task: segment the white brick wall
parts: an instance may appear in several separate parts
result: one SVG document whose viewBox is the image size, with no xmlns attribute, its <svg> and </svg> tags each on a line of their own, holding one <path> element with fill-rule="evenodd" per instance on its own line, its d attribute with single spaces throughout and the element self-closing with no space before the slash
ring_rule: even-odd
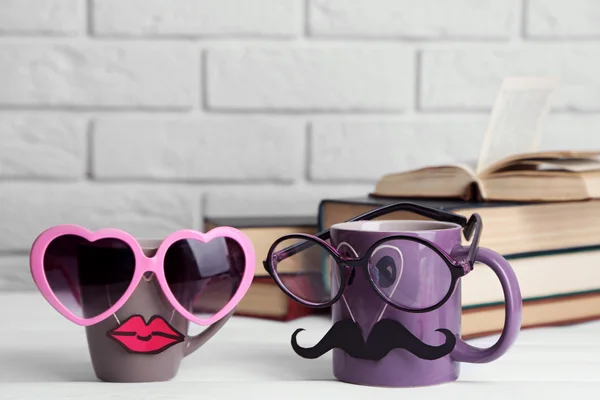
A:
<svg viewBox="0 0 600 400">
<path fill-rule="evenodd" d="M 309 17 L 308 21 L 311 34 L 315 36 L 411 38 L 426 39 L 460 39 L 471 38 L 480 40 L 487 39 L 508 39 L 517 21 L 518 0 L 351 0 L 314 0 L 308 2 Z"/>
<path fill-rule="evenodd" d="M 57 40 L 53 43 L 32 40 L 0 44 L 0 64 L 2 72 L 0 76 L 0 105 L 8 107 L 15 106 L 27 107 L 42 106 L 46 107 L 103 108 L 120 109 L 135 108 L 190 109 L 194 103 L 198 88 L 199 58 L 190 44 L 121 43 L 101 44 L 96 42 L 72 43 Z"/>
<path fill-rule="evenodd" d="M 207 82 L 206 91 L 207 109 L 249 111 L 254 110 L 283 111 L 287 110 L 300 111 L 403 111 L 410 105 L 412 99 L 413 63 L 412 52 L 404 47 L 363 45 L 338 46 L 326 45 L 297 47 L 289 44 L 284 46 L 269 47 L 247 46 L 237 49 L 209 50 L 206 55 L 206 72 Z"/>
<path fill-rule="evenodd" d="M 92 0 L 93 7 L 92 20 L 94 33 L 100 36 L 179 37 L 235 36 L 242 37 L 291 37 L 300 33 L 302 29 L 302 0 L 142 0 Z"/>
<path fill-rule="evenodd" d="M 569 38 L 581 39 L 590 38 L 600 38 L 600 2 L 593 0 L 572 0 L 568 1 L 558 0 L 528 0 L 528 7 L 527 22 L 526 31 L 528 36 L 534 38 L 546 38 L 550 39 Z"/>
<path fill-rule="evenodd" d="M 190 120 L 184 117 L 170 117 L 169 120 L 138 119 L 134 120 L 100 118 L 95 123 L 91 142 L 94 153 L 92 164 L 92 176 L 101 180 L 145 179 L 173 181 L 181 180 L 192 181 L 207 181 L 270 182 L 292 183 L 303 178 L 305 129 L 302 123 L 295 121 L 278 121 L 242 119 L 200 120 Z"/>
<path fill-rule="evenodd" d="M 0 291 L 32 287 L 27 268 L 27 250 L 37 233 L 56 223 L 79 223 L 93 229 L 105 226 L 121 227 L 140 237 L 162 236 L 179 227 L 201 228 L 202 216 L 314 214 L 321 197 L 365 195 L 381 174 L 440 162 L 467 161 L 476 157 L 489 110 L 502 77 L 508 74 L 560 74 L 563 83 L 543 139 L 542 148 L 600 148 L 600 1 L 588 0 L 21 0 L 0 0 Z"/>
<path fill-rule="evenodd" d="M 53 36 L 82 34 L 85 30 L 85 0 L 0 0 L 0 34 L 20 36 L 41 34 Z"/>
<path fill-rule="evenodd" d="M 600 43 L 557 43 L 519 43 L 518 45 L 492 44 L 480 49 L 464 48 L 424 49 L 421 58 L 421 78 L 420 107 L 424 110 L 484 110 L 490 107 L 497 91 L 499 78 L 508 74 L 547 74 L 561 77 L 561 85 L 554 102 L 555 108 L 565 111 L 600 111 L 600 69 Z"/>
<path fill-rule="evenodd" d="M 87 124 L 85 119 L 80 117 L 44 116 L 39 116 L 32 114 L 20 115 L 0 114 L 0 179 L 32 179 L 32 178 L 53 180 L 64 179 L 80 179 L 84 177 L 87 163 L 86 140 L 86 134 Z"/>
</svg>

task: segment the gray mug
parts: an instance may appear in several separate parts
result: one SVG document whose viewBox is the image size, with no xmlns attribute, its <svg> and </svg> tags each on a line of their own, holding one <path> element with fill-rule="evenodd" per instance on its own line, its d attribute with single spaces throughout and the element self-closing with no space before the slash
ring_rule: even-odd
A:
<svg viewBox="0 0 600 400">
<path fill-rule="evenodd" d="M 196 336 L 187 336 L 189 321 L 180 314 L 176 312 L 164 295 L 153 273 L 150 277 L 144 276 L 126 303 L 111 317 L 85 328 L 93 368 L 98 379 L 109 382 L 149 382 L 170 380 L 176 376 L 183 358 L 197 350 L 219 331 L 235 311 L 235 309 Z M 142 240 L 140 244 L 146 256 L 151 256 L 155 253 L 160 241 Z M 135 335 L 130 334 L 135 331 Z"/>
</svg>

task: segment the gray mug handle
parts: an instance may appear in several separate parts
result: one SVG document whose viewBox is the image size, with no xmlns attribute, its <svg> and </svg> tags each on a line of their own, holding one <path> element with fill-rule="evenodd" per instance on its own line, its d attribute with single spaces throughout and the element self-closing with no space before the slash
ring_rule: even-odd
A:
<svg viewBox="0 0 600 400">
<path fill-rule="evenodd" d="M 208 326 L 205 330 L 198 334 L 194 336 L 187 338 L 184 347 L 184 357 L 188 356 L 197 350 L 215 335 L 219 331 L 235 312 L 235 307 L 233 310 L 218 321 Z"/>
</svg>

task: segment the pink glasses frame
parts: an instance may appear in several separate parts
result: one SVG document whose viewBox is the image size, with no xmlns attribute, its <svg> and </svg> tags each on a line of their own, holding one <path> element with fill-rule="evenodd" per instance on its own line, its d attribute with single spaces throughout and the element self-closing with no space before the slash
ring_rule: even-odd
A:
<svg viewBox="0 0 600 400">
<path fill-rule="evenodd" d="M 146 272 L 153 272 L 168 301 L 172 304 L 176 311 L 193 323 L 203 326 L 211 325 L 219 320 L 232 311 L 239 303 L 250 287 L 255 271 L 255 250 L 249 238 L 239 230 L 231 227 L 217 227 L 205 233 L 193 230 L 179 230 L 168 235 L 160 244 L 155 255 L 150 258 L 143 253 L 141 246 L 133 236 L 121 230 L 111 228 L 92 231 L 77 225 L 59 225 L 47 229 L 37 237 L 32 246 L 30 254 L 30 268 L 33 279 L 38 289 L 47 301 L 61 314 L 69 320 L 81 326 L 89 326 L 100 322 L 109 317 L 122 307 L 131 295 Z M 87 319 L 81 318 L 76 315 L 63 306 L 51 289 L 44 271 L 44 255 L 49 244 L 55 239 L 65 235 L 75 235 L 86 239 L 91 242 L 106 238 L 118 239 L 126 243 L 134 253 L 136 265 L 134 275 L 130 284 L 122 297 L 111 307 L 106 311 L 95 317 Z M 194 239 L 205 243 L 220 237 L 233 238 L 241 247 L 245 257 L 245 267 L 240 285 L 236 293 L 222 309 L 208 319 L 202 319 L 195 316 L 180 305 L 171 291 L 166 281 L 163 268 L 164 257 L 167 250 L 176 241 L 184 239 Z"/>
</svg>

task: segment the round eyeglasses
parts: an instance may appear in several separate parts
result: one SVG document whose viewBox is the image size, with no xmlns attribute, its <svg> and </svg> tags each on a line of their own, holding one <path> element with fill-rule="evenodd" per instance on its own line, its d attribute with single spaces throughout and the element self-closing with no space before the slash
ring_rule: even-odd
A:
<svg viewBox="0 0 600 400">
<path fill-rule="evenodd" d="M 386 303 L 399 310 L 418 313 L 431 311 L 438 308 L 448 300 L 454 291 L 458 280 L 473 268 L 481 229 L 481 218 L 475 213 L 468 221 L 465 217 L 409 203 L 396 203 L 361 215 L 349 221 L 368 220 L 397 210 L 407 210 L 440 220 L 456 223 L 463 227 L 466 239 L 473 238 L 467 257 L 462 259 L 455 259 L 435 244 L 425 239 L 407 235 L 391 235 L 376 242 L 359 258 L 353 250 L 343 246 L 336 249 L 328 243 L 329 229 L 314 236 L 306 234 L 294 234 L 283 236 L 273 243 L 264 262 L 265 268 L 280 288 L 292 299 L 306 306 L 317 308 L 329 307 L 340 299 L 347 287 L 351 285 L 358 268 L 366 270 L 370 285 Z M 407 263 L 416 267 L 404 268 Z M 426 282 L 426 287 L 421 283 Z"/>
</svg>

